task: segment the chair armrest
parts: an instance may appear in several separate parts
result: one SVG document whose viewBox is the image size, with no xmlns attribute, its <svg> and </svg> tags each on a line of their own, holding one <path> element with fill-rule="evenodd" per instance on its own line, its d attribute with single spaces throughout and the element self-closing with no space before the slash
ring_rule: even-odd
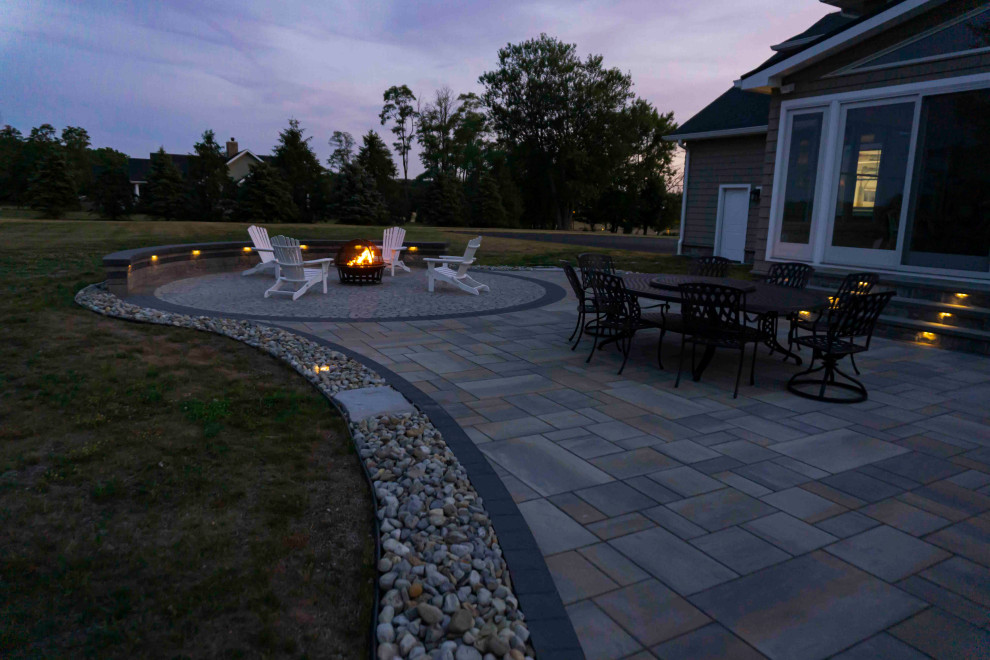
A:
<svg viewBox="0 0 990 660">
<path fill-rule="evenodd" d="M 303 265 L 311 265 L 327 263 L 333 263 L 335 259 L 331 258 L 321 258 L 323 259 L 311 260 L 303 261 Z"/>
<path fill-rule="evenodd" d="M 259 252 L 267 252 L 272 253 L 275 251 L 271 248 L 255 247 L 250 248 L 254 251 Z"/>
<path fill-rule="evenodd" d="M 430 263 L 449 263 L 456 264 L 460 265 L 465 264 L 469 265 L 474 263 L 475 259 L 470 259 L 466 260 L 460 257 L 452 259 L 452 258 L 442 258 L 424 258 L 422 261 Z"/>
</svg>

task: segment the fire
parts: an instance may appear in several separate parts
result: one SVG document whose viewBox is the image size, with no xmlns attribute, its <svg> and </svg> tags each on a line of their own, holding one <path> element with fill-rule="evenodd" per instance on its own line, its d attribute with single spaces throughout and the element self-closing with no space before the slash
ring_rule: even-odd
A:
<svg viewBox="0 0 990 660">
<path fill-rule="evenodd" d="M 358 257 L 347 262 L 347 266 L 355 266 L 370 265 L 374 264 L 374 253 L 369 248 L 365 248 L 361 254 Z"/>
</svg>

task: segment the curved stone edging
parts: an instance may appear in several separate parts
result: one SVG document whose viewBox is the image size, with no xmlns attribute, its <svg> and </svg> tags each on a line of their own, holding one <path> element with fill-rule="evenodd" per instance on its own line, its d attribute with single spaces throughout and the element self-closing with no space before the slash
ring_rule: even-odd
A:
<svg viewBox="0 0 990 660">
<path fill-rule="evenodd" d="M 541 286 L 544 291 L 543 296 L 530 302 L 491 310 L 479 310 L 441 314 L 373 318 L 288 316 L 246 314 L 221 312 L 190 307 L 166 301 L 150 294 L 136 294 L 127 296 L 124 300 L 143 307 L 157 309 L 173 313 L 194 316 L 206 314 L 217 315 L 230 319 L 278 322 L 348 322 L 346 323 L 393 321 L 397 322 L 426 321 L 476 317 L 512 313 L 543 307 L 558 302 L 567 296 L 564 288 L 554 283 L 521 275 L 492 271 L 493 275 L 525 280 Z"/>
<path fill-rule="evenodd" d="M 97 313 L 137 321 L 185 327 L 213 332 L 247 343 L 289 363 L 328 398 L 341 391 L 390 383 L 421 409 L 419 414 L 383 415 L 347 425 L 360 454 L 382 524 L 376 523 L 376 558 L 381 575 L 376 586 L 389 589 L 378 601 L 374 619 L 373 654 L 380 658 L 418 657 L 469 660 L 502 656 L 515 660 L 532 657 L 534 645 L 542 658 L 584 657 L 531 532 L 496 474 L 453 419 L 429 397 L 384 367 L 311 335 L 268 325 L 208 316 L 191 316 L 144 308 L 114 296 L 99 285 L 89 285 L 76 294 L 77 303 Z M 445 498 L 433 497 L 427 517 L 418 493 L 434 494 L 438 485 Z M 517 594 L 533 616 L 525 619 L 516 599 Z M 514 564 L 510 575 L 506 573 L 506 553 Z M 464 630 L 459 641 L 448 639 L 450 634 Z M 309 364 L 328 366 L 326 370 L 312 371 Z M 524 620 L 538 633 L 530 642 L 530 631 Z M 374 372 L 384 370 L 388 379 Z M 407 607 L 396 615 L 397 606 Z"/>
</svg>

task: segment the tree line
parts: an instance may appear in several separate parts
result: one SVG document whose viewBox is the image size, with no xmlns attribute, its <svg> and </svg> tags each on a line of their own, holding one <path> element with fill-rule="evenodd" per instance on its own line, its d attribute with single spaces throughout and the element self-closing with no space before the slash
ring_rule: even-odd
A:
<svg viewBox="0 0 990 660">
<path fill-rule="evenodd" d="M 270 222 L 338 222 L 369 225 L 415 221 L 435 225 L 571 229 L 576 220 L 617 230 L 659 230 L 672 226 L 679 214 L 680 197 L 671 184 L 674 145 L 661 139 L 676 129 L 672 113 L 662 113 L 632 92 L 631 76 L 604 65 L 600 54 L 581 59 L 574 46 L 545 35 L 498 50 L 497 66 L 479 77 L 482 93 L 456 93 L 445 85 L 426 98 L 418 98 L 406 84 L 386 89 L 378 121 L 392 133 L 391 149 L 373 129 L 358 139 L 348 133 L 334 130 L 329 140 L 331 155 L 323 166 L 298 121 L 290 119 L 270 157 L 252 167 L 247 177 L 237 184 L 228 176 L 226 155 L 211 130 L 204 131 L 183 173 L 162 148 L 154 156 L 139 201 L 130 194 L 126 156 L 111 149 L 91 149 L 85 129 L 67 126 L 59 137 L 49 124 L 33 129 L 27 138 L 9 126 L 0 129 L 0 201 L 28 204 L 54 215 L 78 206 L 81 197 L 107 217 L 119 217 L 136 210 L 162 219 L 239 220 Z M 410 181 L 409 160 L 415 150 L 425 171 Z"/>
</svg>

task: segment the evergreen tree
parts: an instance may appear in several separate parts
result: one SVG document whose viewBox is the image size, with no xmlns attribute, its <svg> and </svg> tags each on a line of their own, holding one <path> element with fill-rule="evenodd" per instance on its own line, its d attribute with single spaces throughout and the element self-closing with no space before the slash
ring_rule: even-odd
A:
<svg viewBox="0 0 990 660">
<path fill-rule="evenodd" d="M 0 130 L 0 201 L 19 203 L 22 191 L 19 185 L 20 178 L 17 166 L 24 148 L 24 141 L 21 132 L 9 125 L 5 125 Z"/>
<path fill-rule="evenodd" d="M 383 196 L 388 197 L 392 194 L 395 184 L 394 180 L 397 175 L 397 168 L 392 158 L 391 152 L 375 131 L 370 130 L 362 139 L 362 145 L 358 152 L 356 163 L 364 169 L 375 181 L 376 185 Z"/>
<path fill-rule="evenodd" d="M 441 226 L 464 226 L 464 205 L 462 186 L 452 175 L 439 175 L 433 179 L 427 191 L 423 215 L 425 222 Z"/>
<path fill-rule="evenodd" d="M 190 163 L 189 182 L 190 212 L 193 219 L 203 221 L 218 221 L 224 219 L 224 199 L 229 179 L 225 153 L 215 139 L 213 130 L 205 130 L 202 136 L 202 140 L 194 145 L 195 157 Z"/>
<path fill-rule="evenodd" d="M 92 157 L 95 163 L 95 176 L 91 189 L 92 200 L 102 216 L 112 220 L 116 220 L 129 214 L 133 207 L 133 194 L 127 171 L 128 157 L 124 154 L 108 148 L 101 148 L 93 152 Z"/>
<path fill-rule="evenodd" d="M 476 178 L 472 198 L 472 216 L 469 223 L 473 226 L 490 227 L 502 227 L 507 225 L 507 216 L 498 187 L 497 183 L 490 173 L 484 172 Z"/>
<path fill-rule="evenodd" d="M 82 195 L 89 194 L 93 181 L 93 167 L 102 165 L 98 160 L 94 161 L 89 150 L 90 144 L 90 138 L 87 131 L 80 127 L 67 126 L 62 130 L 61 140 L 71 176 L 77 187 L 77 194 Z"/>
<path fill-rule="evenodd" d="M 32 208 L 40 210 L 49 218 L 60 218 L 65 210 L 74 209 L 78 206 L 78 198 L 75 192 L 75 187 L 70 175 L 64 155 L 58 150 L 52 150 L 43 160 L 31 182 L 28 192 L 28 199 Z"/>
<path fill-rule="evenodd" d="M 294 202 L 298 210 L 300 221 L 313 222 L 325 218 L 326 208 L 320 206 L 320 196 L 318 192 L 324 171 L 315 153 L 309 144 L 311 137 L 304 137 L 305 129 L 300 128 L 298 120 L 290 119 L 288 128 L 280 132 L 279 143 L 275 148 L 273 163 L 287 183 Z"/>
<path fill-rule="evenodd" d="M 278 169 L 268 163 L 263 162 L 252 167 L 249 174 L 242 181 L 237 215 L 244 221 L 270 223 L 279 222 L 292 222 L 296 220 L 298 211 L 288 186 Z"/>
<path fill-rule="evenodd" d="M 375 225 L 388 223 L 388 213 L 383 198 L 370 174 L 359 165 L 352 163 L 343 168 L 338 177 L 333 196 L 332 210 L 338 221 L 345 224 Z"/>
<path fill-rule="evenodd" d="M 167 220 L 177 219 L 182 216 L 185 204 L 184 185 L 182 174 L 162 146 L 156 153 L 152 154 L 150 170 L 142 190 L 141 205 L 149 215 Z"/>
</svg>

